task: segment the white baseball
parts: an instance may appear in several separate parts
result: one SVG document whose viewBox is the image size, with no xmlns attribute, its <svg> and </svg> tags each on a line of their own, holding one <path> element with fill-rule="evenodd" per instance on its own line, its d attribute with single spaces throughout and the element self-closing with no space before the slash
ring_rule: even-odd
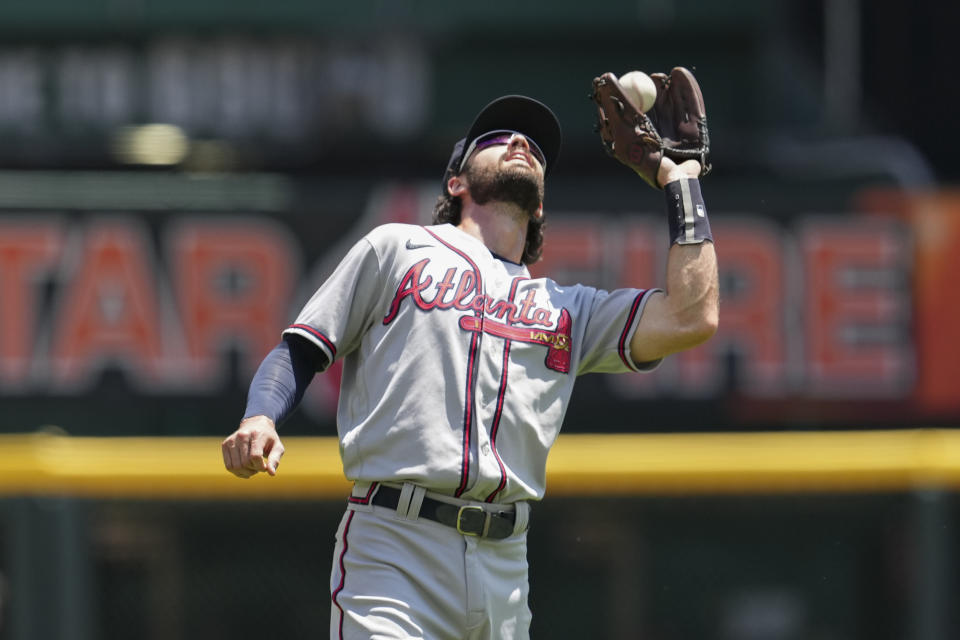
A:
<svg viewBox="0 0 960 640">
<path fill-rule="evenodd" d="M 627 97 L 635 107 L 639 109 L 643 112 L 649 111 L 655 103 L 657 95 L 657 91 L 655 83 L 648 75 L 641 71 L 631 71 L 620 77 L 619 81 Z"/>
</svg>

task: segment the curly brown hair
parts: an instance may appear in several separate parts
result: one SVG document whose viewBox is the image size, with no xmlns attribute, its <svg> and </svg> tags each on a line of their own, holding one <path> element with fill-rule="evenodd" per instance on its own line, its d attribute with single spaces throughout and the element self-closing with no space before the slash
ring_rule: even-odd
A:
<svg viewBox="0 0 960 640">
<path fill-rule="evenodd" d="M 542 254 L 544 236 L 543 231 L 546 222 L 542 218 L 538 220 L 529 220 L 524 250 L 521 260 L 522 264 L 531 265 L 538 261 Z M 437 201 L 434 209 L 433 224 L 440 224 L 449 223 L 457 226 L 461 220 L 462 203 L 459 198 L 448 194 L 442 194 Z"/>
</svg>

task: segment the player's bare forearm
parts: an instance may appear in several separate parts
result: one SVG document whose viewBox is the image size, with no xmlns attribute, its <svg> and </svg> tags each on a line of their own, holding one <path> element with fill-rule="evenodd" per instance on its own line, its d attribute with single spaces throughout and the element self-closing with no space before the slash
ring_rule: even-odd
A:
<svg viewBox="0 0 960 640">
<path fill-rule="evenodd" d="M 718 323 L 718 275 L 716 254 L 714 244 L 708 240 L 699 244 L 684 245 L 674 244 L 668 254 L 666 302 L 671 316 L 682 334 L 683 348 L 703 342 L 715 333 Z"/>
</svg>

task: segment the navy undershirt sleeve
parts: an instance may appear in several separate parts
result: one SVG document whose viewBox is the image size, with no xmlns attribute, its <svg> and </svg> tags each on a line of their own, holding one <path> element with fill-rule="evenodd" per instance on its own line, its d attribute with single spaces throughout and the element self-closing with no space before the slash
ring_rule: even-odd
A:
<svg viewBox="0 0 960 640">
<path fill-rule="evenodd" d="M 318 347 L 302 337 L 292 335 L 286 337 L 264 359 L 258 369 L 250 385 L 244 418 L 261 415 L 271 418 L 278 425 L 297 407 L 316 372 L 326 364 L 326 357 Z"/>
</svg>

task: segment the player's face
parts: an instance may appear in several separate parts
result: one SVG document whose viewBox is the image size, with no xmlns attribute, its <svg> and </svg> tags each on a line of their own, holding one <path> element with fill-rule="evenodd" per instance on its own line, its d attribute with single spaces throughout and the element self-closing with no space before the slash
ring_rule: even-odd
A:
<svg viewBox="0 0 960 640">
<path fill-rule="evenodd" d="M 491 201 L 515 203 L 532 216 L 541 207 L 544 195 L 544 168 L 543 155 L 537 146 L 521 134 L 510 132 L 500 132 L 508 135 L 492 136 L 485 141 L 482 135 L 466 162 L 465 173 L 472 198 L 480 205 Z"/>
</svg>

